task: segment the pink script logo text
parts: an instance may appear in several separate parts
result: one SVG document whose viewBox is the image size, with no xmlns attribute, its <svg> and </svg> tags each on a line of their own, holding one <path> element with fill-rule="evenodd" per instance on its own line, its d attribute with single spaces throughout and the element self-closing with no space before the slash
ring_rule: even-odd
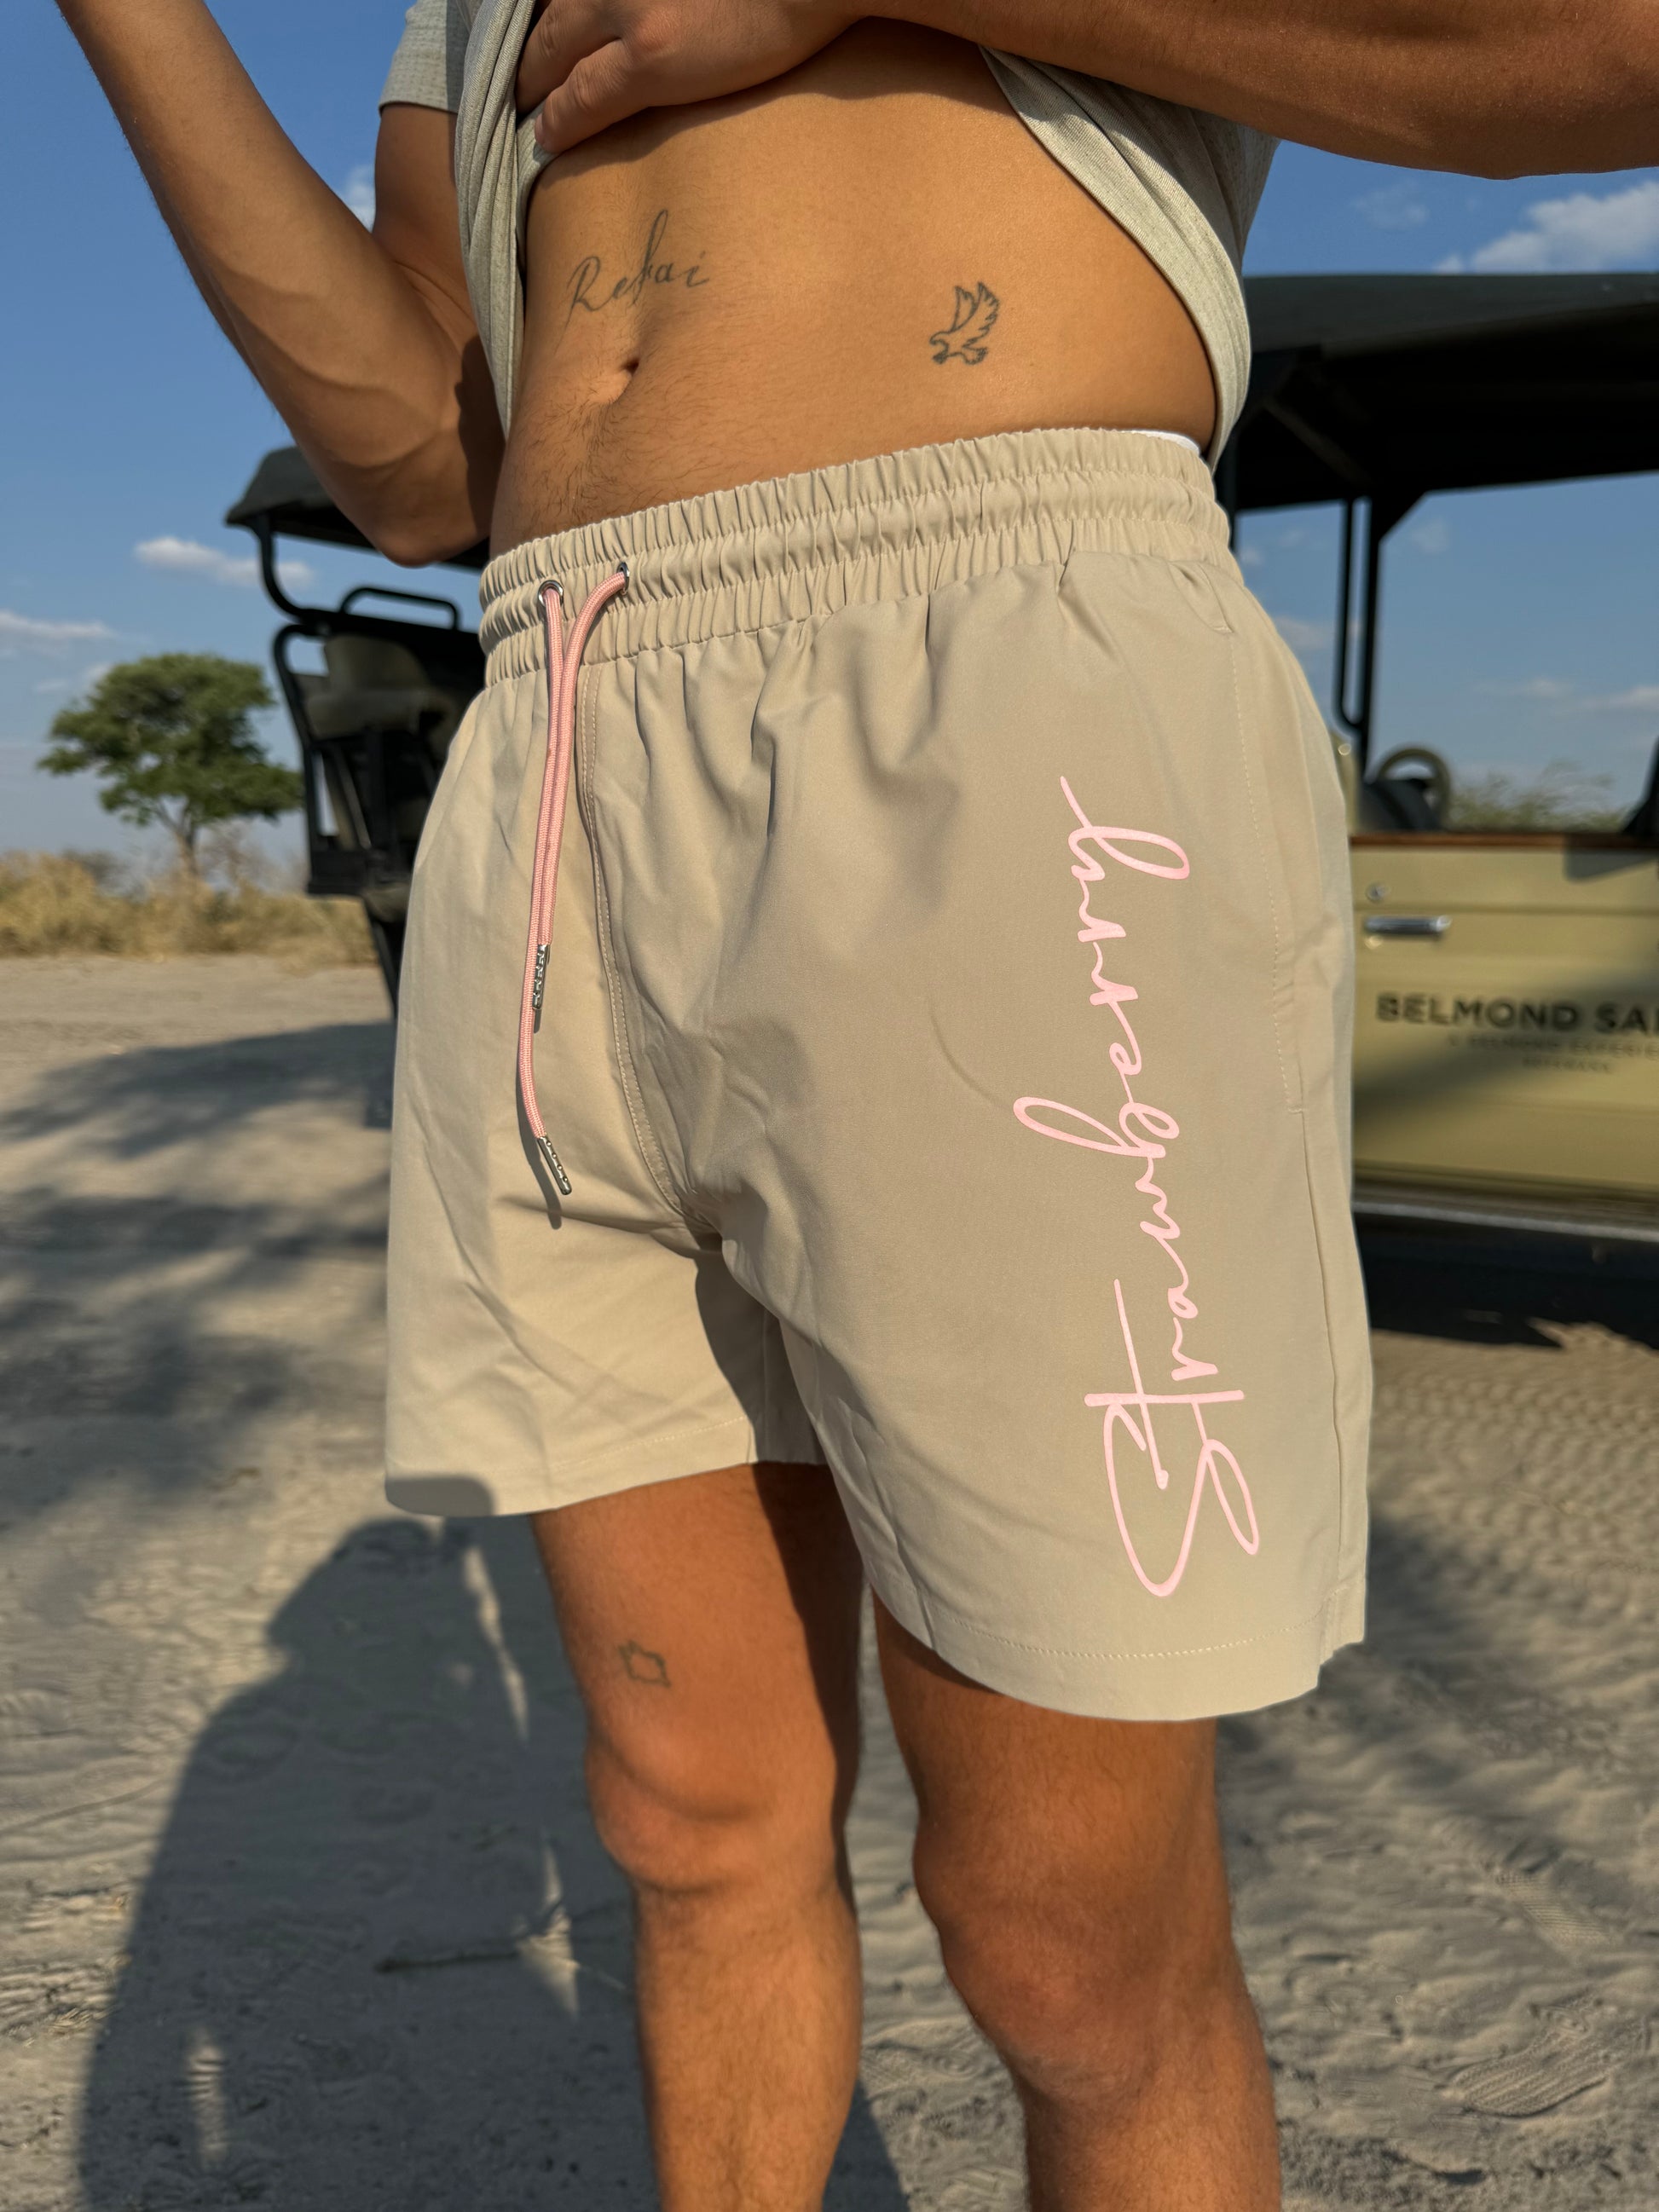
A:
<svg viewBox="0 0 1659 2212">
<path fill-rule="evenodd" d="M 1090 1004 L 1109 1009 L 1118 1032 L 1109 1043 L 1108 1056 L 1122 1087 L 1123 1101 L 1110 1121 L 1058 1101 L 1030 1095 L 1014 1102 L 1014 1115 L 1032 1133 L 1096 1153 L 1140 1162 L 1134 1188 L 1150 1202 L 1141 1231 L 1160 1244 L 1179 1278 L 1164 1293 L 1172 1326 L 1170 1382 L 1178 1385 L 1218 1376 L 1218 1366 L 1195 1358 L 1187 1347 L 1184 1330 L 1199 1315 L 1188 1269 L 1176 1248 L 1181 1231 L 1153 1172 L 1181 1132 L 1173 1115 L 1138 1097 L 1134 1085 L 1145 1071 L 1141 1048 L 1126 1008 L 1139 998 L 1136 988 L 1106 975 L 1104 945 L 1127 937 L 1125 927 L 1093 913 L 1090 893 L 1108 877 L 1104 861 L 1169 881 L 1184 881 L 1191 874 L 1188 855 L 1177 843 L 1157 832 L 1097 824 L 1079 805 L 1066 778 L 1060 786 L 1078 826 L 1068 836 L 1073 875 L 1080 887 L 1079 941 L 1092 949 Z M 1233 1452 L 1207 1431 L 1205 1407 L 1243 1400 L 1243 1391 L 1222 1389 L 1149 1393 L 1144 1386 L 1121 1280 L 1112 1285 L 1132 1388 L 1087 1395 L 1085 1403 L 1103 1412 L 1103 1460 L 1116 1522 L 1133 1572 L 1152 1596 L 1170 1596 L 1184 1577 L 1205 1493 L 1212 1489 L 1235 1540 L 1249 1555 L 1259 1551 L 1259 1529 L 1248 1484 Z M 1168 1490 L 1171 1477 L 1159 1447 L 1158 1413 L 1183 1407 L 1194 1423 L 1196 1451 L 1188 1507 L 1175 1563 L 1161 1580 L 1148 1571 L 1129 1528 L 1118 1460 L 1121 1430 L 1142 1455 L 1160 1493 Z"/>
</svg>

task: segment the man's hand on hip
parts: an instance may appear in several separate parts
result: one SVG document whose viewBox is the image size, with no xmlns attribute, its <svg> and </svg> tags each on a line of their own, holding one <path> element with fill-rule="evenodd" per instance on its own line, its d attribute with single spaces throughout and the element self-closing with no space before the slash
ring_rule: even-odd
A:
<svg viewBox="0 0 1659 2212">
<path fill-rule="evenodd" d="M 869 11 L 839 0 L 548 0 L 525 44 L 515 87 L 520 112 L 539 106 L 535 135 L 544 150 L 556 155 L 641 110 L 714 100 L 771 80 L 802 63 Z"/>
</svg>

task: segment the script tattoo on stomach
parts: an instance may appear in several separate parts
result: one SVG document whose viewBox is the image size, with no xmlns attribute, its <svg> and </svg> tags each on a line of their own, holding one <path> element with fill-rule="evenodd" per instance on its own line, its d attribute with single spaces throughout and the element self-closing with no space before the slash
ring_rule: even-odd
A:
<svg viewBox="0 0 1659 2212">
<path fill-rule="evenodd" d="M 600 255 L 588 254 L 575 264 L 567 283 L 567 326 L 579 308 L 595 314 L 620 301 L 636 302 L 648 288 L 676 287 L 688 290 L 705 288 L 711 280 L 702 273 L 702 260 L 682 265 L 661 252 L 670 219 L 668 210 L 661 209 L 653 216 L 637 266 L 626 274 L 607 281 Z"/>
</svg>

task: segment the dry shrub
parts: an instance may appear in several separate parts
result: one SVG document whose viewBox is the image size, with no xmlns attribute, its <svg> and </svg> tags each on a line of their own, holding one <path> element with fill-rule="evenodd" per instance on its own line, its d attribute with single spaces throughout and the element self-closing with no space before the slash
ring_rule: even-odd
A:
<svg viewBox="0 0 1659 2212">
<path fill-rule="evenodd" d="M 244 884 L 229 890 L 209 889 L 178 874 L 149 881 L 126 890 L 112 888 L 81 855 L 13 853 L 0 855 L 0 957 L 33 957 L 94 953 L 146 959 L 218 953 L 264 954 L 297 969 L 368 963 L 374 957 L 362 910 L 355 901 L 310 899 Z"/>
<path fill-rule="evenodd" d="M 1498 769 L 1462 775 L 1456 783 L 1448 827 L 1472 830 L 1553 831 L 1567 830 L 1616 830 L 1621 827 L 1629 808 L 1609 805 L 1612 777 L 1590 773 L 1571 759 L 1556 759 L 1528 778 Z"/>
</svg>

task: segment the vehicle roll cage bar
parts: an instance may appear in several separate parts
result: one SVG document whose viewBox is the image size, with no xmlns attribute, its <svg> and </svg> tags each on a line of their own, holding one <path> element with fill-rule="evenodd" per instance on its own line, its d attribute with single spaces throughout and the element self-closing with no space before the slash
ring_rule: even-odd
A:
<svg viewBox="0 0 1659 2212">
<path fill-rule="evenodd" d="M 326 636 L 338 617 L 349 613 L 360 600 L 371 598 L 437 609 L 448 616 L 447 628 L 453 631 L 460 629 L 460 611 L 453 600 L 440 596 L 374 584 L 351 586 L 332 609 L 295 603 L 282 585 L 276 565 L 277 530 L 270 514 L 254 515 L 241 525 L 255 536 L 262 583 L 270 600 L 301 634 L 310 636 Z"/>
<path fill-rule="evenodd" d="M 1350 499 L 1344 506 L 1331 704 L 1335 719 L 1356 741 L 1362 764 L 1369 760 L 1375 687 L 1382 551 L 1388 534 L 1416 503 L 1414 497 L 1398 514 L 1380 513 L 1375 500 Z M 1357 607 L 1355 604 L 1355 544 L 1363 529 L 1364 550 Z"/>
<path fill-rule="evenodd" d="M 1626 276 L 1334 276 L 1247 278 L 1254 364 L 1242 416 L 1217 471 L 1218 494 L 1231 516 L 1292 506 L 1338 502 L 1342 509 L 1331 704 L 1335 721 L 1352 737 L 1363 768 L 1369 757 L 1375 714 L 1382 555 L 1390 534 L 1427 495 L 1659 471 L 1659 275 Z"/>
</svg>

